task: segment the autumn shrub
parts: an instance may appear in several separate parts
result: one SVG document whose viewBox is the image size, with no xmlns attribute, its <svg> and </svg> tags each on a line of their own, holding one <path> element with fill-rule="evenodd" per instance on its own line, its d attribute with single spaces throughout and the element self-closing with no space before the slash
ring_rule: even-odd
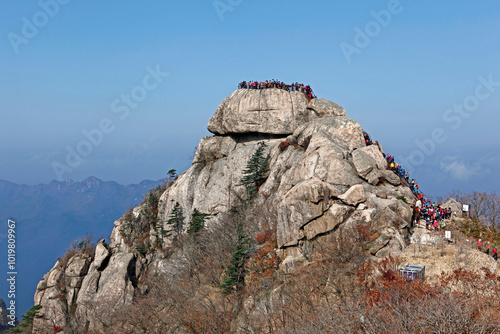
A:
<svg viewBox="0 0 500 334">
<path fill-rule="evenodd" d="M 265 231 L 267 232 L 257 234 L 256 239 L 255 237 L 257 245 L 261 245 L 263 244 L 269 240 L 270 240 L 272 232 L 270 231 Z"/>
<path fill-rule="evenodd" d="M 58 258 L 59 264 L 64 271 L 67 266 L 69 260 L 75 255 L 79 253 L 89 255 L 93 258 L 96 245 L 93 235 L 90 234 L 85 237 L 74 240 L 70 245 L 67 251 L 62 257 Z"/>
<path fill-rule="evenodd" d="M 282 152 L 286 150 L 288 148 L 289 144 L 287 141 L 285 141 L 281 142 L 278 146 L 279 150 Z"/>
<path fill-rule="evenodd" d="M 246 266 L 248 271 L 248 279 L 249 291 L 255 291 L 255 293 L 262 291 L 263 286 L 268 288 L 276 282 L 277 271 L 281 262 L 275 251 L 275 242 L 269 239 L 268 239 L 254 252 L 247 262 Z"/>
</svg>

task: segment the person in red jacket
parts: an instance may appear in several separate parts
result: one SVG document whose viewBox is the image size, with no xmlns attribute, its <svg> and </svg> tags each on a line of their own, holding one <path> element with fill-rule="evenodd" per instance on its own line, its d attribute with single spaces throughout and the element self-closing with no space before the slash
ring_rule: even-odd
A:
<svg viewBox="0 0 500 334">
<path fill-rule="evenodd" d="M 496 262 L 497 260 L 497 248 L 496 245 L 492 251 L 493 257 L 495 260 Z"/>
</svg>

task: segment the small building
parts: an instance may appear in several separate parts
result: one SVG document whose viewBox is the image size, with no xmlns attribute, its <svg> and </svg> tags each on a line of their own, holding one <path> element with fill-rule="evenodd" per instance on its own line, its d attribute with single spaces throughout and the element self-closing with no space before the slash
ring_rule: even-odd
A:
<svg viewBox="0 0 500 334">
<path fill-rule="evenodd" d="M 400 276 L 408 281 L 412 281 L 416 279 L 418 279 L 422 281 L 424 281 L 425 277 L 425 266 L 409 264 L 408 263 L 405 267 L 400 269 L 399 272 Z"/>
</svg>

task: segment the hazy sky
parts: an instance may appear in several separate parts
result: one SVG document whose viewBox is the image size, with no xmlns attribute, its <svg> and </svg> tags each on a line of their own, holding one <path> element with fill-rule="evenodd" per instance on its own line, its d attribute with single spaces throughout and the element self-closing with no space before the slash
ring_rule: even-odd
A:
<svg viewBox="0 0 500 334">
<path fill-rule="evenodd" d="M 337 102 L 399 161 L 410 170 L 426 193 L 437 195 L 453 189 L 493 191 L 499 188 L 497 173 L 500 167 L 500 2 L 492 0 L 474 1 L 253 1 L 241 0 L 167 1 L 80 1 L 58 0 L 25 1 L 1 0 L 0 91 L 0 179 L 29 184 L 44 183 L 56 179 L 81 180 L 89 176 L 126 183 L 162 178 L 172 167 L 180 172 L 189 168 L 194 151 L 200 138 L 209 134 L 205 127 L 221 101 L 235 90 L 239 81 L 277 78 L 286 82 L 298 81 L 310 84 L 318 96 Z"/>
</svg>

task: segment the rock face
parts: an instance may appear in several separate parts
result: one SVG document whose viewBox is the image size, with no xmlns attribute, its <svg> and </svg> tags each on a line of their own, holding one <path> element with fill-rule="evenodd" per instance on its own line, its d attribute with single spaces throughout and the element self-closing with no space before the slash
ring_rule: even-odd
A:
<svg viewBox="0 0 500 334">
<path fill-rule="evenodd" d="M 278 88 L 271 88 L 262 90 L 240 89 L 236 91 L 223 101 L 209 122 L 208 130 L 216 135 L 247 133 L 259 133 L 285 135 L 293 133 L 297 127 L 314 119 L 332 116 L 346 116 L 343 108 L 332 102 L 322 99 L 308 101 L 303 93 L 296 91 L 289 92 Z"/>
<path fill-rule="evenodd" d="M 35 305 L 42 305 L 40 312 L 41 318 L 34 318 L 33 333 L 47 333 L 47 328 L 51 328 L 55 324 L 59 327 L 75 326 L 75 322 L 78 322 L 77 327 L 84 325 L 86 329 L 91 332 L 101 331 L 105 327 L 106 321 L 111 319 L 115 311 L 131 300 L 134 288 L 132 281 L 135 277 L 135 272 L 130 269 L 135 267 L 135 255 L 131 253 L 123 253 L 119 252 L 112 254 L 102 240 L 96 245 L 95 255 L 91 253 L 78 253 L 68 259 L 66 265 L 58 260 L 54 266 L 43 278 L 38 285 L 34 298 Z M 87 319 L 81 323 L 76 320 Z M 97 319 L 100 321 L 92 321 L 88 319 Z"/>
<path fill-rule="evenodd" d="M 371 229 L 370 253 L 379 257 L 398 254 L 409 242 L 409 225 L 412 212 L 409 206 L 396 197 L 404 196 L 409 203 L 414 201 L 412 192 L 400 183 L 398 177 L 388 170 L 380 146 L 365 146 L 361 124 L 346 116 L 344 109 L 332 102 L 319 98 L 308 102 L 302 93 L 277 89 L 255 90 L 239 89 L 224 100 L 209 123 L 208 128 L 215 135 L 201 139 L 191 167 L 183 173 L 160 195 L 157 211 L 157 223 L 147 229 L 150 243 L 167 247 L 172 241 L 167 235 L 173 230 L 169 223 L 174 205 L 178 202 L 188 221 L 195 209 L 210 216 L 207 228 L 245 197 L 246 191 L 241 181 L 248 161 L 261 141 L 266 142 L 269 168 L 266 180 L 259 188 L 255 203 L 276 210 L 277 242 L 283 270 L 292 270 L 295 264 L 306 260 L 305 254 L 316 241 L 334 241 L 339 234 L 352 230 L 359 225 L 368 225 Z M 63 326 L 71 319 L 86 319 L 85 324 L 90 331 L 100 331 L 120 307 L 130 302 L 141 278 L 148 270 L 154 272 L 159 265 L 154 253 L 139 257 L 141 246 L 138 234 L 133 241 L 127 231 L 138 231 L 140 222 L 145 220 L 145 203 L 132 211 L 127 219 L 123 218 L 115 222 L 109 248 L 100 243 L 92 257 L 72 257 L 63 271 L 59 263 L 41 280 L 35 295 L 35 304 L 42 303 L 44 312 Z M 39 329 L 48 324 L 39 319 L 37 325 Z M 64 278 L 66 284 L 57 284 Z"/>
</svg>

